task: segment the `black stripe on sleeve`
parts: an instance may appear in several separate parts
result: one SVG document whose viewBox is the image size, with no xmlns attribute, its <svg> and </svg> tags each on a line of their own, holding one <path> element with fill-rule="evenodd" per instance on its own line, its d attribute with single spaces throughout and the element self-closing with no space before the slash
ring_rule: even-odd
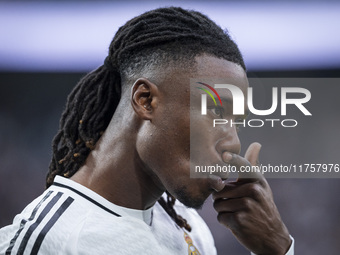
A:
<svg viewBox="0 0 340 255">
<path fill-rule="evenodd" d="M 70 190 L 74 192 L 98 206 L 104 210 L 118 217 L 121 217 L 121 215 L 120 215 L 106 207 L 99 203 L 93 199 L 82 193 L 80 191 L 66 185 L 60 183 L 54 182 L 53 185 L 65 188 Z"/>
<path fill-rule="evenodd" d="M 23 219 L 20 224 L 20 226 L 18 230 L 12 239 L 11 238 L 10 244 L 5 254 L 8 255 L 10 255 L 13 248 L 17 239 L 21 232 L 24 228 L 27 221 L 32 221 L 34 218 L 38 210 L 44 201 L 50 196 L 53 191 L 49 191 L 36 206 L 33 210 L 28 220 Z"/>
<path fill-rule="evenodd" d="M 23 238 L 18 250 L 17 255 L 22 255 L 27 245 L 27 243 L 33 232 L 41 222 L 51 209 L 57 202 L 59 200 L 63 193 L 62 192 L 58 192 L 50 201 L 43 210 L 38 217 L 35 223 L 32 224 L 28 229 L 24 237 Z"/>
<path fill-rule="evenodd" d="M 35 255 L 37 254 L 44 239 L 47 233 L 53 226 L 60 217 L 66 210 L 71 204 L 74 200 L 73 198 L 69 197 L 68 197 L 59 208 L 47 223 L 41 231 L 38 236 L 33 246 L 31 253 L 31 255 Z"/>
</svg>

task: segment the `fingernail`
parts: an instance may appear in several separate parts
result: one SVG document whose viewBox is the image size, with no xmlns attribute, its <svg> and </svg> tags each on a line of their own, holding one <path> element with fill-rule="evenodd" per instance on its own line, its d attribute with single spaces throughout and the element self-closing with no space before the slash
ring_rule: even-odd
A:
<svg viewBox="0 0 340 255">
<path fill-rule="evenodd" d="M 229 162 L 232 158 L 232 155 L 230 153 L 226 152 L 224 152 L 223 155 L 223 159 L 225 162 Z"/>
</svg>

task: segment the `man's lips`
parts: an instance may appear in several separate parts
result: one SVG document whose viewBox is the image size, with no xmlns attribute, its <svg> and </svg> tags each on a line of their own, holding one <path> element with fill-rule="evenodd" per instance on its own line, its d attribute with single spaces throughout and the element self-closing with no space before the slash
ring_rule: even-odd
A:
<svg viewBox="0 0 340 255">
<path fill-rule="evenodd" d="M 212 189 L 217 192 L 221 191 L 225 186 L 225 182 L 228 178 L 230 173 L 228 172 L 219 171 L 221 172 L 216 171 L 211 173 L 207 172 L 201 177 L 208 179 L 209 184 Z M 224 161 L 229 158 L 227 157 L 231 154 L 227 151 L 223 151 L 222 154 L 216 153 L 218 151 L 215 151 L 215 155 L 214 155 L 210 158 L 215 158 L 215 160 L 210 161 L 210 165 L 205 162 L 206 163 L 201 165 L 209 165 L 213 166 L 218 165 L 222 167 L 227 167 L 230 165 Z"/>
<path fill-rule="evenodd" d="M 225 186 L 225 182 L 224 180 L 228 179 L 226 178 L 221 179 L 223 178 L 221 177 L 216 175 L 210 174 L 208 177 L 209 182 L 212 189 L 213 189 L 217 192 L 221 191 Z"/>
</svg>

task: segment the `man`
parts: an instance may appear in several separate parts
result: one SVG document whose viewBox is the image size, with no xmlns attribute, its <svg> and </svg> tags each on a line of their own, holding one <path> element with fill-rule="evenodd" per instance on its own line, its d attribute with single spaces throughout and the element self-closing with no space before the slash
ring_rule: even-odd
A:
<svg viewBox="0 0 340 255">
<path fill-rule="evenodd" d="M 218 213 L 218 220 L 232 231 L 238 240 L 254 254 L 293 254 L 293 245 L 287 229 L 281 220 L 273 199 L 269 185 L 262 175 L 242 176 L 235 182 L 224 182 L 225 176 L 211 176 L 207 178 L 190 178 L 190 165 L 194 159 L 190 159 L 190 116 L 189 112 L 190 90 L 190 77 L 217 77 L 229 79 L 244 92 L 248 85 L 243 59 L 236 45 L 224 31 L 201 13 L 171 7 L 153 10 L 131 20 L 118 30 L 111 43 L 105 64 L 84 77 L 69 95 L 67 105 L 60 122 L 60 128 L 53 142 L 53 155 L 47 179 L 47 190 L 15 217 L 13 224 L 0 230 L 0 254 L 215 254 L 216 251 L 210 231 L 195 210 L 186 207 L 200 208 L 209 195 L 213 194 L 214 206 Z M 235 166 L 256 165 L 261 145 L 255 143 L 249 147 L 245 157 L 239 156 L 240 144 L 235 127 L 220 127 L 217 132 L 200 138 L 207 144 L 207 160 Z M 209 110 L 209 116 L 224 114 L 213 108 Z M 198 125 L 204 126 L 208 121 L 195 119 Z M 234 116 L 227 114 L 228 109 L 224 109 L 228 118 L 235 120 Z"/>
</svg>

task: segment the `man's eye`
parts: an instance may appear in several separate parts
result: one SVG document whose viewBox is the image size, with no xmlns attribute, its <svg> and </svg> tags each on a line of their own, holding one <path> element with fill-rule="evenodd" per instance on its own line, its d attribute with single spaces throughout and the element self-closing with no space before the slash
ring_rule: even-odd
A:
<svg viewBox="0 0 340 255">
<path fill-rule="evenodd" d="M 215 115 L 220 117 L 222 118 L 224 113 L 224 109 L 221 107 L 217 106 L 212 108 L 211 109 L 211 110 Z"/>
</svg>

